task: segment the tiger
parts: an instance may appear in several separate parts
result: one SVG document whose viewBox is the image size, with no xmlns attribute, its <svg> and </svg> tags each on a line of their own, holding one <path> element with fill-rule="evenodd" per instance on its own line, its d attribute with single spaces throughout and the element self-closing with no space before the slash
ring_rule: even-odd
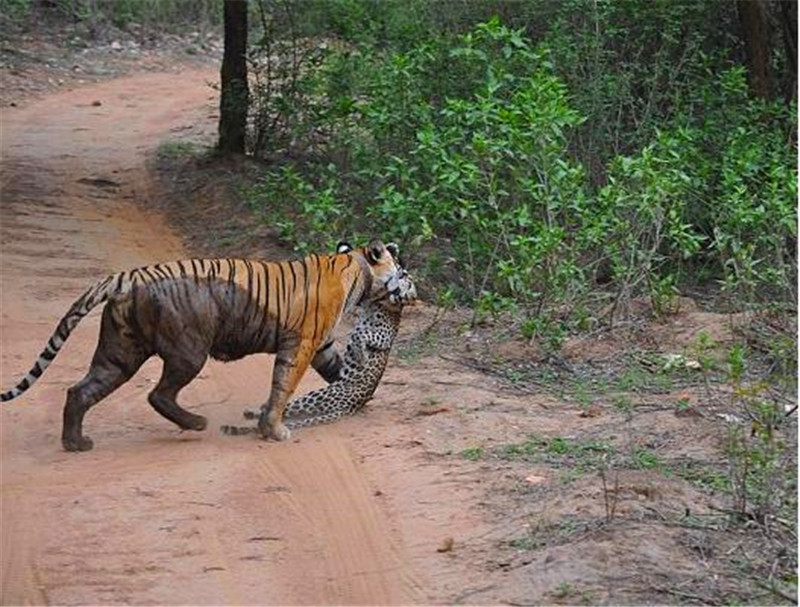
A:
<svg viewBox="0 0 800 607">
<path fill-rule="evenodd" d="M 290 401 L 285 408 L 285 424 L 291 429 L 335 421 L 343 416 L 356 413 L 371 399 L 383 375 L 391 348 L 398 333 L 404 305 L 416 299 L 416 288 L 410 275 L 405 271 L 401 262 L 400 288 L 404 295 L 401 301 L 391 301 L 386 296 L 372 297 L 358 309 L 359 318 L 349 336 L 342 360 L 338 378 L 325 387 L 314 390 Z M 223 434 L 232 435 L 257 433 L 257 427 L 245 426 L 221 425 L 220 430 Z M 250 410 L 244 410 L 245 419 L 258 419 L 258 414 Z"/>
<path fill-rule="evenodd" d="M 81 431 L 86 412 L 130 379 L 147 359 L 157 354 L 164 362 L 162 374 L 147 400 L 158 413 L 184 430 L 205 431 L 207 420 L 180 407 L 175 400 L 179 392 L 198 375 L 208 357 L 229 362 L 254 353 L 275 353 L 271 390 L 267 402 L 261 406 L 258 427 L 262 437 L 285 441 L 292 435 L 283 422 L 284 409 L 309 365 L 329 383 L 338 377 L 342 361 L 333 344 L 333 331 L 343 316 L 370 297 L 385 296 L 391 301 L 402 300 L 400 285 L 401 269 L 396 259 L 397 246 L 374 239 L 366 247 L 340 247 L 334 255 L 313 253 L 299 260 L 267 261 L 236 258 L 192 259 L 156 264 L 110 275 L 91 286 L 72 305 L 57 326 L 33 367 L 14 388 L 0 395 L 0 401 L 10 401 L 27 391 L 46 370 L 80 320 L 101 303 L 106 303 L 102 312 L 99 340 L 86 376 L 68 390 L 63 412 L 62 445 L 66 451 L 89 451 L 94 442 Z"/>
</svg>

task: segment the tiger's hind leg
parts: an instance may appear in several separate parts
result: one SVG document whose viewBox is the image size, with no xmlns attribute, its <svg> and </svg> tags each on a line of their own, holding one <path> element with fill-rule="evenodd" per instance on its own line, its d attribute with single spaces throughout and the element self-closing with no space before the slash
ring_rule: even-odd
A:
<svg viewBox="0 0 800 607">
<path fill-rule="evenodd" d="M 68 390 L 63 415 L 62 444 L 66 451 L 87 451 L 93 448 L 92 440 L 82 434 L 82 425 L 84 417 L 88 410 L 129 380 L 151 355 L 124 326 L 120 319 L 119 311 L 112 303 L 105 307 L 102 318 L 99 342 L 89 370 L 83 379 Z"/>
<path fill-rule="evenodd" d="M 178 393 L 197 376 L 205 363 L 206 355 L 198 351 L 191 355 L 172 355 L 164 356 L 164 366 L 160 380 L 148 397 L 148 401 L 157 412 L 183 429 L 199 431 L 205 430 L 207 423 L 207 419 L 200 415 L 193 414 L 179 406 L 176 401 Z"/>
<path fill-rule="evenodd" d="M 87 411 L 127 381 L 135 372 L 141 364 L 137 365 L 136 369 L 122 368 L 107 360 L 94 361 L 89 371 L 83 379 L 68 390 L 66 403 L 63 414 L 62 445 L 66 451 L 87 451 L 92 449 L 93 443 L 90 438 L 82 434 L 82 422 Z"/>
</svg>

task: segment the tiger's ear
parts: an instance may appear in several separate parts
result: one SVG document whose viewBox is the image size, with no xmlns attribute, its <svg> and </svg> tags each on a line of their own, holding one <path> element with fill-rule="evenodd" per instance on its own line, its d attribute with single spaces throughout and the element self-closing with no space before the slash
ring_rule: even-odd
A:
<svg viewBox="0 0 800 607">
<path fill-rule="evenodd" d="M 344 241 L 340 241 L 336 247 L 336 253 L 339 254 L 349 253 L 353 250 L 353 246 L 348 242 Z"/>
<path fill-rule="evenodd" d="M 372 240 L 366 249 L 367 261 L 372 265 L 377 264 L 381 259 L 386 251 L 386 248 L 380 239 Z"/>
</svg>

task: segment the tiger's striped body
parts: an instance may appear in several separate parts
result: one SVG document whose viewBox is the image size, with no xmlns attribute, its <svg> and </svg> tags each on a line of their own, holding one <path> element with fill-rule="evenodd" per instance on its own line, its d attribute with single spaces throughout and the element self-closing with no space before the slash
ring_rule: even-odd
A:
<svg viewBox="0 0 800 607">
<path fill-rule="evenodd" d="M 79 321 L 95 306 L 108 301 L 103 311 L 99 343 L 87 376 L 69 390 L 64 411 L 63 445 L 68 450 L 89 450 L 93 443 L 81 434 L 82 420 L 87 410 L 129 379 L 148 358 L 156 354 L 164 360 L 164 373 L 147 400 L 160 413 L 184 429 L 203 430 L 207 420 L 182 409 L 175 401 L 178 392 L 198 374 L 208 356 L 228 361 L 259 352 L 277 353 L 270 398 L 263 407 L 259 427 L 263 435 L 282 440 L 290 436 L 282 421 L 284 407 L 310 363 L 329 381 L 337 377 L 342 360 L 332 346 L 331 333 L 343 314 L 352 310 L 366 295 L 396 292 L 398 266 L 381 242 L 375 241 L 366 247 L 334 255 L 311 255 L 302 260 L 271 262 L 237 259 L 188 260 L 159 264 L 111 275 L 85 292 L 66 313 L 33 368 L 15 388 L 0 395 L 0 400 L 11 400 L 26 391 L 46 369 Z"/>
</svg>

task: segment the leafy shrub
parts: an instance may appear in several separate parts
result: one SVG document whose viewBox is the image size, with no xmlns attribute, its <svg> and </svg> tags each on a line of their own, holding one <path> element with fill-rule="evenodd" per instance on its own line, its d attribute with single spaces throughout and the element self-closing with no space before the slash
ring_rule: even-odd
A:
<svg viewBox="0 0 800 607">
<path fill-rule="evenodd" d="M 620 295 L 629 293 L 640 283 L 649 285 L 651 293 L 667 282 L 685 282 L 700 264 L 711 269 L 730 293 L 754 302 L 759 292 L 766 297 L 792 297 L 796 278 L 796 206 L 797 196 L 796 147 L 787 143 L 796 123 L 796 107 L 749 99 L 744 71 L 737 67 L 726 71 L 702 89 L 703 108 L 698 119 L 688 112 L 677 117 L 669 130 L 657 132 L 654 140 L 633 157 L 617 157 L 609 168 L 608 184 L 598 191 L 601 213 L 606 215 L 606 251 L 611 261 Z"/>
<path fill-rule="evenodd" d="M 720 28 L 728 25 L 730 11 L 718 3 L 708 15 L 691 3 L 592 5 L 594 23 L 553 8 L 538 45 L 527 35 L 536 28 L 512 29 L 495 17 L 462 33 L 440 29 L 442 24 L 408 26 L 419 38 L 380 34 L 369 2 L 342 1 L 330 5 L 340 12 L 335 30 L 342 37 L 315 43 L 313 58 L 292 76 L 295 95 L 290 103 L 266 103 L 282 135 L 267 138 L 265 150 L 284 167 L 268 169 L 253 200 L 300 250 L 366 234 L 402 239 L 420 274 L 475 308 L 475 320 L 512 311 L 523 315 L 518 327 L 526 337 L 539 336 L 555 348 L 569 330 L 591 327 L 598 312 L 590 308 L 612 297 L 614 314 L 625 313 L 630 299 L 648 294 L 656 314 L 670 311 L 674 298 L 686 284 L 717 280 L 735 303 L 752 302 L 768 296 L 796 301 L 796 106 L 753 99 L 748 93 L 744 69 L 726 59 Z M 645 53 L 648 59 L 612 68 L 611 64 L 632 53 Z M 360 36 L 348 24 L 360 10 L 368 21 Z M 584 36 L 573 48 L 568 41 Z"/>
<path fill-rule="evenodd" d="M 28 17 L 32 8 L 32 4 L 31 0 L 0 0 L 0 14 L 10 21 L 17 21 Z"/>
<path fill-rule="evenodd" d="M 335 174 L 327 175 L 317 184 L 311 183 L 289 165 L 279 170 L 268 172 L 261 181 L 246 192 L 245 196 L 253 209 L 262 213 L 265 220 L 277 227 L 281 237 L 294 244 L 296 250 L 304 254 L 316 249 L 333 250 L 344 231 L 342 224 L 345 217 L 345 212 L 338 198 L 337 182 Z M 303 217 L 302 225 L 293 219 L 297 214 Z"/>
<path fill-rule="evenodd" d="M 577 262 L 579 232 L 569 229 L 579 225 L 583 208 L 582 170 L 567 157 L 565 132 L 581 119 L 569 106 L 563 84 L 550 72 L 545 51 L 533 51 L 519 35 L 494 21 L 479 27 L 450 52 L 454 62 L 464 61 L 482 76 L 471 98 L 448 97 L 441 110 L 417 130 L 416 143 L 406 157 L 391 157 L 385 170 L 391 179 L 379 194 L 372 214 L 378 219 L 395 224 L 402 234 L 438 241 L 457 252 L 462 286 L 474 301 L 499 296 L 510 297 L 522 305 L 534 305 L 539 309 L 553 291 L 564 291 L 583 282 Z M 505 61 L 492 61 L 485 49 L 501 43 Z M 515 67 L 526 64 L 527 75 Z"/>
<path fill-rule="evenodd" d="M 607 166 L 615 156 L 633 154 L 651 142 L 657 129 L 664 129 L 680 110 L 685 100 L 693 97 L 698 86 L 706 82 L 709 74 L 717 73 L 730 65 L 730 33 L 736 30 L 737 16 L 734 4 L 723 1 L 672 0 L 668 2 L 644 2 L 637 0 L 624 0 L 612 2 L 593 2 L 585 0 L 564 0 L 553 4 L 549 11 L 544 7 L 546 17 L 542 43 L 550 48 L 556 73 L 566 82 L 577 110 L 590 118 L 573 134 L 572 149 L 585 166 L 592 184 L 603 185 Z"/>
<path fill-rule="evenodd" d="M 796 451 L 792 447 L 797 435 L 786 437 L 784 408 L 769 398 L 767 385 L 762 383 L 748 383 L 742 379 L 745 358 L 742 349 L 733 348 L 729 354 L 729 367 L 731 371 L 731 404 L 736 414 L 728 425 L 728 434 L 727 452 L 735 512 L 742 517 L 751 517 L 769 528 L 774 525 L 776 517 L 788 513 L 792 518 L 796 517 L 797 474 Z"/>
</svg>

